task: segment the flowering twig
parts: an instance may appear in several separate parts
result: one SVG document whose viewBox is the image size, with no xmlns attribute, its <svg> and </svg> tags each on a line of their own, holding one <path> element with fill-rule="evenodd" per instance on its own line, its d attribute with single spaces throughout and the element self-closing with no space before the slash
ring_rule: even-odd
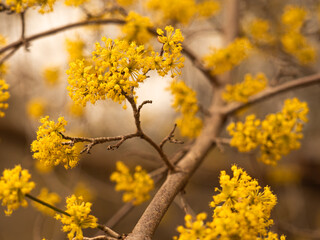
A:
<svg viewBox="0 0 320 240">
<path fill-rule="evenodd" d="M 299 78 L 282 84 L 274 87 L 270 87 L 253 96 L 249 98 L 248 102 L 244 103 L 235 103 L 229 104 L 221 109 L 216 111 L 221 111 L 223 114 L 228 115 L 232 114 L 236 111 L 248 106 L 249 105 L 260 102 L 261 101 L 276 95 L 293 89 L 300 88 L 315 84 L 319 84 L 320 82 L 320 73 L 319 73 L 308 76 Z"/>
</svg>

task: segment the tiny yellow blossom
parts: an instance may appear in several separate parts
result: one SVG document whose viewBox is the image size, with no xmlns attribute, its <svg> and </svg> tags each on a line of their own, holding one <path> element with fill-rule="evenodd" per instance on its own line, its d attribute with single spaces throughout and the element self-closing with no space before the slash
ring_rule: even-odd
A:
<svg viewBox="0 0 320 240">
<path fill-rule="evenodd" d="M 4 110 L 8 108 L 8 103 L 4 103 L 10 98 L 10 94 L 7 90 L 9 89 L 9 85 L 4 81 L 6 80 L 0 79 L 0 118 L 5 116 L 5 114 L 2 110 L 1 112 L 2 108 Z"/>
<path fill-rule="evenodd" d="M 252 150 L 259 146 L 260 146 L 260 155 L 259 160 L 265 163 L 265 164 L 276 165 L 283 155 L 287 155 L 292 150 L 298 149 L 300 146 L 299 140 L 303 138 L 302 130 L 303 126 L 308 120 L 306 116 L 309 110 L 307 105 L 305 102 L 301 102 L 296 98 L 292 99 L 287 99 L 281 112 L 274 114 L 270 114 L 262 121 L 256 119 L 255 115 L 247 116 L 244 123 L 240 122 L 230 124 L 227 129 L 232 138 L 230 142 L 231 146 L 237 147 L 240 152 L 247 152 Z"/>
<path fill-rule="evenodd" d="M 307 17 L 307 12 L 303 7 L 291 5 L 287 5 L 285 8 L 284 12 L 281 19 L 282 23 L 287 27 L 289 31 L 296 30 L 294 31 L 299 31 Z"/>
<path fill-rule="evenodd" d="M 54 11 L 53 10 L 53 6 L 56 1 L 57 0 L 4 0 L 5 4 L 7 4 L 10 8 L 13 11 L 19 13 L 24 11 L 28 8 L 32 7 L 33 8 L 39 7 L 41 8 L 37 11 L 42 14 L 50 12 Z"/>
<path fill-rule="evenodd" d="M 166 26 L 165 29 L 166 33 L 161 29 L 157 29 L 158 37 L 158 41 L 163 44 L 163 55 L 162 57 L 155 55 L 154 58 L 155 65 L 154 67 L 157 71 L 160 76 L 165 76 L 170 70 L 172 78 L 178 75 L 181 75 L 181 70 L 184 66 L 184 58 L 181 53 L 182 49 L 182 42 L 185 40 L 179 28 L 175 30 L 172 26 Z"/>
<path fill-rule="evenodd" d="M 139 45 L 147 43 L 152 37 L 152 36 L 149 31 L 149 28 L 153 27 L 153 25 L 148 17 L 145 17 L 131 11 L 125 19 L 126 23 L 122 26 L 121 30 L 124 35 L 125 36 L 121 37 L 129 42 L 135 41 Z"/>
<path fill-rule="evenodd" d="M 89 0 L 65 0 L 64 4 L 67 6 L 77 7 L 85 3 L 91 1 Z"/>
<path fill-rule="evenodd" d="M 26 207 L 28 204 L 25 199 L 25 195 L 31 192 L 31 191 L 35 186 L 34 182 L 29 181 L 31 176 L 28 171 L 29 170 L 22 169 L 20 165 L 16 165 L 12 170 L 8 169 L 5 169 L 0 179 L 0 200 L 2 200 L 2 206 L 6 206 L 8 210 L 5 210 L 5 214 L 9 216 L 12 214 L 12 211 L 17 209 L 21 206 Z"/>
<path fill-rule="evenodd" d="M 88 202 L 83 202 L 83 198 L 73 195 L 66 198 L 67 207 L 66 205 L 67 210 L 65 212 L 71 216 L 67 216 L 63 214 L 56 214 L 55 217 L 56 219 L 61 221 L 64 225 L 62 229 L 65 232 L 69 232 L 68 235 L 69 240 L 75 239 L 79 240 L 83 240 L 83 234 L 82 229 L 89 228 L 97 228 L 98 224 L 97 223 L 97 218 L 92 215 L 90 215 L 91 209 L 92 204 Z"/>
<path fill-rule="evenodd" d="M 46 107 L 47 104 L 46 101 L 40 98 L 33 98 L 35 99 L 31 99 L 27 104 L 26 109 L 27 107 L 27 112 L 28 116 L 34 119 L 38 119 L 41 117 L 43 117 Z"/>
<path fill-rule="evenodd" d="M 284 29 L 284 33 L 281 37 L 281 42 L 283 46 L 285 51 L 290 54 L 297 58 L 298 61 L 302 64 L 308 64 L 316 61 L 316 52 L 315 48 L 310 45 L 305 37 L 300 32 L 301 28 L 307 17 L 307 12 L 304 8 L 292 5 L 288 5 L 285 9 L 281 19 Z"/>
<path fill-rule="evenodd" d="M 84 114 L 85 110 L 83 106 L 78 104 L 72 103 L 71 103 L 68 108 L 69 113 L 74 117 L 78 117 L 77 118 L 84 116 Z"/>
<path fill-rule="evenodd" d="M 150 198 L 149 192 L 154 188 L 154 183 L 152 179 L 145 170 L 143 170 L 139 165 L 135 169 L 135 173 L 131 174 L 129 169 L 123 162 L 119 161 L 116 164 L 117 171 L 113 172 L 110 177 L 111 181 L 117 182 L 115 189 L 117 191 L 124 191 L 123 198 L 123 202 L 131 202 L 135 205 L 139 205 Z"/>
<path fill-rule="evenodd" d="M 182 1 L 178 0 L 147 0 L 147 8 L 150 10 L 155 12 L 156 19 L 160 24 L 167 23 L 181 23 L 185 25 L 189 24 L 191 20 L 198 18 L 210 17 L 216 14 L 220 7 L 219 3 L 216 1 L 203 1 L 199 3 L 194 0 L 186 0 Z"/>
<path fill-rule="evenodd" d="M 274 36 L 271 35 L 270 29 L 270 25 L 268 21 L 258 18 L 250 22 L 247 28 L 247 31 L 249 35 L 252 39 L 254 43 L 259 44 L 269 44 L 273 43 L 275 39 Z"/>
<path fill-rule="evenodd" d="M 204 57 L 204 60 L 207 66 L 207 67 L 211 69 L 212 74 L 220 74 L 230 70 L 234 67 L 238 65 L 249 56 L 250 51 L 252 48 L 252 46 L 249 40 L 245 38 L 237 38 L 233 43 L 229 44 L 226 48 L 218 49 L 214 50 L 211 54 Z"/>
<path fill-rule="evenodd" d="M 80 38 L 73 40 L 67 38 L 65 41 L 66 51 L 67 49 L 68 54 L 69 62 L 75 61 L 77 59 L 81 59 L 84 57 L 84 53 L 83 53 L 85 46 L 85 44 Z"/>
<path fill-rule="evenodd" d="M 230 102 L 234 101 L 243 102 L 247 102 L 249 97 L 254 95 L 266 88 L 268 81 L 266 77 L 263 73 L 259 73 L 254 77 L 250 74 L 246 74 L 243 82 L 232 85 L 228 84 L 226 87 L 225 91 L 222 93 L 222 97 L 225 101 Z"/>
<path fill-rule="evenodd" d="M 55 192 L 49 193 L 49 192 L 47 188 L 42 188 L 40 194 L 36 197 L 39 199 L 53 206 L 58 203 L 60 202 L 60 198 L 58 194 L 54 193 Z M 55 211 L 49 208 L 48 207 L 36 202 L 34 202 L 31 204 L 41 212 L 45 214 L 50 216 L 54 216 L 55 212 Z"/>
<path fill-rule="evenodd" d="M 95 199 L 95 193 L 91 190 L 89 186 L 83 182 L 79 182 L 75 187 L 73 191 L 75 196 L 79 197 L 82 196 L 84 201 L 89 202 L 90 202 Z"/>
<path fill-rule="evenodd" d="M 65 121 L 63 117 L 58 118 L 58 124 L 53 121 L 49 121 L 49 116 L 46 116 L 39 121 L 43 124 L 39 128 L 37 132 L 37 140 L 32 141 L 31 148 L 32 152 L 34 152 L 33 157 L 34 158 L 39 161 L 46 165 L 53 166 L 59 165 L 60 163 L 63 164 L 66 169 L 75 167 L 79 160 L 79 156 L 80 150 L 74 145 L 70 145 L 67 141 L 63 139 L 61 133 L 65 132 L 65 127 L 68 121 Z"/>
<path fill-rule="evenodd" d="M 52 172 L 53 168 L 53 166 L 47 165 L 45 165 L 42 161 L 38 160 L 36 161 L 35 162 L 35 169 L 36 169 L 38 173 L 42 174 L 46 174 Z"/>
<path fill-rule="evenodd" d="M 119 5 L 124 6 L 129 6 L 135 3 L 137 1 L 135 0 L 116 0 Z"/>
<path fill-rule="evenodd" d="M 47 84 L 52 86 L 57 84 L 59 82 L 60 70 L 58 67 L 48 67 L 44 69 L 43 74 L 45 80 Z"/>
<path fill-rule="evenodd" d="M 181 113 L 181 117 L 179 117 L 176 121 L 179 128 L 182 136 L 186 136 L 190 138 L 196 137 L 200 134 L 202 127 L 202 120 L 196 116 L 198 109 L 198 104 L 196 96 L 196 92 L 190 88 L 182 81 L 173 80 L 168 89 L 174 97 L 174 102 L 173 100 L 172 106 L 176 111 Z"/>
<path fill-rule="evenodd" d="M 2 35 L 0 33 L 0 46 L 2 46 L 6 44 L 7 42 L 6 38 Z"/>
</svg>

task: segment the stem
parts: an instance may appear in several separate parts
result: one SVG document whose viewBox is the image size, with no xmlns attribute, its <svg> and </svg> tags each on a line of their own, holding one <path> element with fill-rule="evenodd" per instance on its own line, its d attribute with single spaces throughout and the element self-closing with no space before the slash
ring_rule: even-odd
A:
<svg viewBox="0 0 320 240">
<path fill-rule="evenodd" d="M 55 211 L 70 217 L 71 215 L 64 211 L 58 208 L 43 201 L 29 194 L 25 194 L 25 196 L 32 200 L 45 206 Z"/>
</svg>

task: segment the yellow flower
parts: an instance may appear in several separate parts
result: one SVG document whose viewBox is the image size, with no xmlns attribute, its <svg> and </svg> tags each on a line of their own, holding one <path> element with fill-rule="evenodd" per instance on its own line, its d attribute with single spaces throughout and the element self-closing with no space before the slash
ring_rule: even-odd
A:
<svg viewBox="0 0 320 240">
<path fill-rule="evenodd" d="M 198 109 L 198 104 L 196 96 L 196 92 L 190 88 L 182 81 L 173 80 L 168 90 L 170 90 L 172 95 L 174 96 L 174 100 L 172 106 L 176 111 L 181 113 L 181 117 L 179 117 L 176 121 L 179 128 L 182 136 L 186 136 L 191 138 L 197 137 L 200 133 L 202 128 L 202 120 L 196 116 Z"/>
<path fill-rule="evenodd" d="M 69 85 L 67 88 L 71 97 L 75 103 L 85 106 L 89 100 L 93 105 L 98 100 L 102 100 L 109 98 L 116 102 L 122 103 L 128 95 L 135 94 L 134 88 L 139 86 L 139 83 L 143 82 L 146 78 L 146 74 L 152 66 L 152 58 L 146 55 L 143 45 L 138 46 L 133 42 L 129 44 L 127 41 L 113 40 L 102 37 L 103 45 L 96 43 L 96 50 L 93 52 L 92 65 L 83 60 L 78 60 L 70 63 L 70 68 L 67 72 Z"/>
<path fill-rule="evenodd" d="M 25 195 L 31 192 L 31 190 L 35 187 L 35 183 L 30 181 L 29 180 L 31 176 L 27 170 L 22 170 L 21 166 L 17 165 L 12 170 L 8 169 L 5 169 L 0 179 L 0 200 L 2 200 L 2 206 L 7 206 L 7 210 L 5 210 L 5 215 L 11 215 L 13 210 L 17 209 L 21 206 L 26 207 L 28 204 L 25 199 Z"/>
<path fill-rule="evenodd" d="M 34 119 L 39 119 L 37 118 L 43 117 L 46 107 L 46 103 L 43 99 L 37 98 L 33 98 L 35 99 L 32 99 L 28 102 L 26 107 L 27 109 L 28 116 Z"/>
<path fill-rule="evenodd" d="M 304 8 L 299 6 L 287 5 L 285 8 L 284 12 L 281 19 L 282 22 L 288 30 L 289 31 L 293 31 L 291 30 L 298 31 L 299 31 L 307 17 L 307 12 Z"/>
<path fill-rule="evenodd" d="M 79 182 L 76 186 L 73 191 L 75 196 L 79 197 L 82 196 L 84 201 L 88 201 L 88 202 L 92 201 L 95 197 L 95 195 L 93 191 L 92 191 L 88 185 L 83 182 Z"/>
<path fill-rule="evenodd" d="M 54 193 L 55 192 L 49 193 L 49 192 L 47 188 L 42 188 L 40 194 L 36 197 L 39 199 L 53 206 L 58 203 L 60 202 L 60 198 L 58 194 Z M 48 207 L 36 202 L 33 202 L 32 205 L 40 211 L 45 214 L 52 216 L 55 214 L 55 211 L 49 208 Z"/>
<path fill-rule="evenodd" d="M 78 117 L 78 118 L 83 116 L 84 114 L 84 110 L 85 110 L 83 106 L 82 105 L 74 104 L 76 103 L 72 103 L 70 104 L 68 109 L 70 114 L 74 117 Z"/>
<path fill-rule="evenodd" d="M 136 13 L 131 11 L 125 19 L 126 23 L 122 26 L 121 30 L 123 34 L 124 34 L 123 39 L 128 41 L 129 42 L 135 41 L 138 44 L 144 44 L 148 42 L 152 37 L 148 30 L 149 28 L 153 27 L 153 26 L 149 18 L 147 17 L 142 16 Z"/>
<path fill-rule="evenodd" d="M 119 161 L 116 164 L 117 171 L 113 172 L 110 177 L 111 181 L 117 182 L 115 189 L 117 191 L 124 191 L 123 198 L 123 202 L 131 202 L 135 205 L 139 205 L 150 198 L 149 192 L 154 188 L 154 183 L 152 179 L 145 170 L 143 170 L 139 165 L 135 169 L 135 173 L 131 174 L 129 169 L 123 162 Z"/>
<path fill-rule="evenodd" d="M 249 40 L 245 38 L 239 38 L 234 40 L 234 42 L 230 44 L 225 48 L 214 50 L 211 54 L 204 57 L 204 60 L 207 66 L 207 67 L 211 69 L 212 74 L 220 74 L 230 70 L 234 67 L 238 65 L 249 56 L 250 51 L 252 48 L 252 46 Z"/>
<path fill-rule="evenodd" d="M 89 0 L 65 0 L 64 4 L 67 6 L 70 6 L 77 7 L 85 3 L 91 1 Z"/>
<path fill-rule="evenodd" d="M 83 240 L 83 234 L 82 229 L 89 228 L 95 228 L 98 226 L 97 222 L 97 218 L 92 215 L 90 215 L 91 209 L 92 204 L 88 202 L 83 202 L 83 198 L 73 195 L 66 198 L 67 207 L 66 205 L 67 210 L 65 212 L 71 216 L 67 216 L 63 214 L 56 214 L 55 217 L 56 219 L 61 221 L 64 225 L 62 229 L 65 232 L 69 232 L 68 235 L 69 240 L 71 240 L 74 238 L 78 240 Z"/>
<path fill-rule="evenodd" d="M 63 163 L 66 169 L 75 167 L 78 163 L 80 150 L 74 145 L 70 145 L 67 141 L 63 139 L 61 133 L 66 132 L 64 127 L 67 123 L 62 116 L 58 119 L 58 123 L 54 123 L 54 121 L 49 121 L 49 116 L 46 116 L 39 121 L 43 124 L 39 128 L 37 132 L 37 140 L 32 141 L 31 148 L 32 152 L 34 152 L 33 156 L 36 160 L 40 161 L 44 164 L 50 166 L 55 166 Z"/>
<path fill-rule="evenodd" d="M 44 69 L 43 74 L 45 80 L 48 85 L 56 85 L 59 81 L 60 69 L 57 67 L 48 67 Z"/>
<path fill-rule="evenodd" d="M 232 85 L 228 84 L 226 87 L 225 91 L 222 93 L 222 97 L 225 101 L 230 102 L 234 101 L 243 102 L 247 102 L 249 97 L 254 95 L 266 88 L 268 81 L 264 74 L 262 73 L 258 73 L 255 77 L 254 79 L 251 74 L 246 74 L 243 82 Z"/>
<path fill-rule="evenodd" d="M 117 1 L 119 5 L 124 6 L 129 6 L 136 2 L 135 0 L 115 0 Z"/>
<path fill-rule="evenodd" d="M 69 55 L 69 62 L 75 61 L 77 59 L 81 59 L 84 57 L 84 53 L 83 53 L 85 46 L 85 44 L 80 38 L 72 40 L 67 38 L 65 41 L 65 43 L 66 49 Z"/>
<path fill-rule="evenodd" d="M 232 166 L 233 176 L 227 175 L 225 171 L 221 171 L 220 180 L 221 189 L 215 188 L 220 193 L 213 196 L 213 201 L 209 204 L 213 209 L 213 220 L 205 222 L 206 218 L 206 213 L 199 213 L 193 222 L 191 215 L 186 215 L 185 220 L 185 227 L 179 226 L 177 229 L 180 234 L 179 237 L 174 237 L 175 240 L 199 240 L 222 239 L 227 240 L 238 239 L 255 240 L 262 239 L 279 240 L 278 235 L 268 231 L 274 220 L 270 219 L 271 210 L 275 205 L 277 200 L 275 195 L 271 191 L 269 187 L 265 187 L 262 191 L 257 181 L 253 179 L 244 171 L 236 166 Z M 280 240 L 284 240 L 285 236 L 281 236 Z"/>
<path fill-rule="evenodd" d="M 255 115 L 247 116 L 245 122 L 231 123 L 227 128 L 227 130 L 232 137 L 230 144 L 242 152 L 247 152 L 252 150 L 259 146 L 260 146 L 260 155 L 259 160 L 265 163 L 265 164 L 276 165 L 283 155 L 287 155 L 292 150 L 298 149 L 300 146 L 299 140 L 303 138 L 302 130 L 303 126 L 308 120 L 306 116 L 309 110 L 307 105 L 305 102 L 301 102 L 296 98 L 292 99 L 287 99 L 281 112 L 274 114 L 270 114 L 262 121 L 256 119 Z"/>
<path fill-rule="evenodd" d="M 165 76 L 170 70 L 172 78 L 178 75 L 181 75 L 181 70 L 184 66 L 184 58 L 181 53 L 182 49 L 182 43 L 184 39 L 179 28 L 175 30 L 172 26 L 166 26 L 165 29 L 166 33 L 161 29 L 157 29 L 158 37 L 158 41 L 163 44 L 163 56 L 161 57 L 158 55 L 154 55 L 154 61 L 155 65 L 154 67 L 157 71 L 160 76 Z"/>
<path fill-rule="evenodd" d="M 148 0 L 147 3 L 147 8 L 150 10 L 155 12 L 156 19 L 159 24 L 176 23 L 189 24 L 191 20 L 192 20 L 198 17 L 204 17 L 208 18 L 216 14 L 220 7 L 219 3 L 215 1 L 203 1 L 199 3 L 194 0 L 186 0 L 182 1 L 176 0 Z"/>
<path fill-rule="evenodd" d="M 303 8 L 296 6 L 288 5 L 285 10 L 282 16 L 282 24 L 284 25 L 285 33 L 281 37 L 281 42 L 283 46 L 285 51 L 290 54 L 297 58 L 298 61 L 302 64 L 308 64 L 316 61 L 316 50 L 309 44 L 307 40 L 300 32 L 301 28 L 307 17 L 307 11 Z"/>
<path fill-rule="evenodd" d="M 0 79 L 0 114 L 0 118 L 5 116 L 5 114 L 1 109 L 5 109 L 4 110 L 8 108 L 8 103 L 5 103 L 5 101 L 7 101 L 10 97 L 10 93 L 6 90 L 8 90 L 9 86 L 5 81 L 6 80 Z"/>
<path fill-rule="evenodd" d="M 254 43 L 259 44 L 271 44 L 276 39 L 271 35 L 270 30 L 270 26 L 268 21 L 258 18 L 250 22 L 247 28 L 247 31 L 248 33 L 251 37 Z"/>
<path fill-rule="evenodd" d="M 17 12 L 15 13 L 19 13 L 25 11 L 26 9 L 31 7 L 34 8 L 38 6 L 41 8 L 37 11 L 42 14 L 50 12 L 54 11 L 53 10 L 53 6 L 56 0 L 5 0 L 5 4 L 9 6 L 11 10 Z"/>
<path fill-rule="evenodd" d="M 6 38 L 2 35 L 0 33 L 0 46 L 2 46 L 6 44 L 7 42 Z"/>
</svg>

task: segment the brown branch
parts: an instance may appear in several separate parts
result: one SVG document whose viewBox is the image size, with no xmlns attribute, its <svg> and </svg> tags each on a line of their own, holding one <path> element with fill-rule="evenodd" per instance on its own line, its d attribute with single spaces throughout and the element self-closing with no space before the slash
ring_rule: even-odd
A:
<svg viewBox="0 0 320 240">
<path fill-rule="evenodd" d="M 101 230 L 106 234 L 116 239 L 121 239 L 121 235 L 117 233 L 110 228 L 106 226 L 100 224 L 99 223 L 98 228 Z"/>
<path fill-rule="evenodd" d="M 113 227 L 125 217 L 135 206 L 131 203 L 130 202 L 125 204 L 105 223 L 106 226 Z M 159 182 L 163 177 L 168 170 L 168 168 L 166 167 L 161 167 L 149 173 L 150 177 L 153 179 L 155 184 Z M 190 148 L 190 146 L 186 146 L 180 150 L 171 158 L 171 162 L 175 163 L 174 164 L 178 163 L 181 159 L 187 153 Z"/>
<path fill-rule="evenodd" d="M 74 145 L 75 143 L 82 142 L 89 142 L 89 144 L 87 144 L 81 152 L 81 154 L 85 152 L 89 154 L 91 150 L 94 145 L 98 144 L 102 144 L 107 142 L 118 141 L 115 145 L 111 145 L 107 146 L 108 151 L 109 150 L 113 150 L 119 148 L 120 146 L 125 140 L 136 137 L 139 137 L 140 135 L 139 133 L 135 133 L 131 134 L 118 136 L 112 137 L 101 137 L 95 138 L 77 137 L 73 137 L 67 136 L 63 134 L 60 132 L 61 135 L 64 139 L 69 140 L 71 141 L 64 144 Z"/>
<path fill-rule="evenodd" d="M 163 150 L 163 148 L 164 144 L 168 141 L 172 143 L 178 144 L 182 144 L 185 142 L 175 139 L 174 138 L 174 132 L 177 126 L 177 124 L 174 124 L 174 126 L 172 130 L 167 137 L 164 138 L 159 145 L 160 149 Z"/>
<path fill-rule="evenodd" d="M 112 24 L 118 24 L 122 25 L 125 24 L 125 20 L 119 19 L 98 19 L 94 20 L 87 20 L 79 22 L 69 24 L 56 28 L 32 35 L 30 37 L 26 37 L 10 44 L 0 49 L 0 55 L 7 51 L 11 49 L 18 49 L 27 42 L 28 43 L 35 40 L 55 34 L 74 28 L 89 25 Z M 218 85 L 217 77 L 211 74 L 211 70 L 205 67 L 200 59 L 186 46 L 182 43 L 182 49 L 183 47 L 182 53 L 184 54 L 191 60 L 195 67 L 199 69 L 209 81 L 213 85 Z M 158 36 L 156 29 L 152 28 L 148 28 L 149 32 L 155 36 Z"/>
<path fill-rule="evenodd" d="M 26 42 L 30 42 L 38 39 L 68 30 L 74 28 L 89 25 L 110 24 L 124 24 L 125 22 L 124 20 L 118 19 L 101 19 L 99 20 L 88 20 L 74 23 L 65 25 L 57 28 L 53 28 L 53 29 L 36 34 L 29 36 L 31 37 L 26 37 L 25 40 Z M 13 48 L 16 48 L 22 46 L 24 42 L 21 39 L 8 45 L 0 49 L 0 54 L 1 54 Z"/>
<path fill-rule="evenodd" d="M 310 85 L 319 84 L 320 82 L 320 73 L 319 73 L 299 78 L 282 84 L 274 87 L 269 87 L 263 91 L 249 98 L 248 102 L 244 103 L 235 103 L 229 104 L 221 109 L 217 109 L 216 111 L 220 111 L 224 114 L 229 115 L 235 112 L 236 111 L 248 106 L 249 105 L 257 103 L 271 97 L 287 91 L 298 88 L 302 88 Z"/>
<path fill-rule="evenodd" d="M 157 151 L 161 158 L 167 166 L 171 171 L 176 171 L 175 166 L 171 163 L 166 155 L 158 145 L 148 136 L 144 133 L 141 127 L 140 114 L 141 109 L 144 105 L 148 103 L 152 103 L 152 101 L 148 100 L 149 101 L 145 101 L 137 108 L 135 100 L 132 96 L 126 96 L 126 98 L 130 104 L 133 110 L 133 113 L 137 130 L 137 134 L 139 134 L 140 138 L 145 140 L 147 142 Z"/>
<path fill-rule="evenodd" d="M 184 211 L 185 215 L 191 215 L 195 220 L 196 215 L 194 211 L 191 207 L 187 201 L 185 197 L 185 191 L 183 190 L 177 195 L 178 197 L 179 198 L 175 200 L 177 201 L 175 201 L 182 210 Z"/>
</svg>

